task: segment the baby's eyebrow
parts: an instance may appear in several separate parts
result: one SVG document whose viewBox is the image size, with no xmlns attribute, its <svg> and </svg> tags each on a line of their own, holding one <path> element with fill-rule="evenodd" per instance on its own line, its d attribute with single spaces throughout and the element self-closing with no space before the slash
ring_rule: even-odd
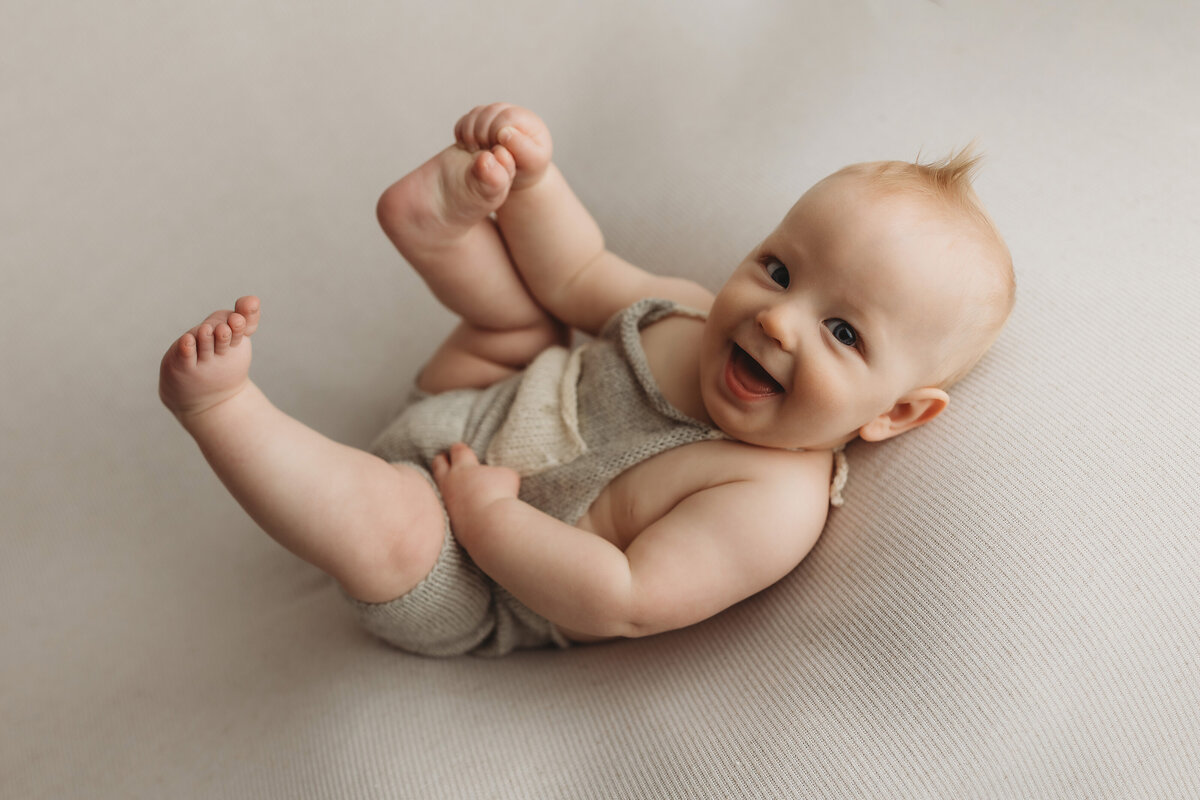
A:
<svg viewBox="0 0 1200 800">
<path fill-rule="evenodd" d="M 772 257 L 778 259 L 781 263 L 785 263 L 779 253 L 779 249 L 771 246 L 769 242 L 765 242 L 760 245 L 756 254 L 756 258 L 760 259 L 764 257 Z"/>
</svg>

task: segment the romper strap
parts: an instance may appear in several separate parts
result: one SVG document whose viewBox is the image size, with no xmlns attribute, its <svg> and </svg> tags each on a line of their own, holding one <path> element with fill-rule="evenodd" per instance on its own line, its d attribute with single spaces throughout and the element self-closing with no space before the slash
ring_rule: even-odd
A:
<svg viewBox="0 0 1200 800">
<path fill-rule="evenodd" d="M 830 505 L 838 509 L 845 503 L 842 492 L 848 480 L 848 463 L 845 453 L 845 443 L 833 449 L 835 468 L 830 488 Z"/>
</svg>

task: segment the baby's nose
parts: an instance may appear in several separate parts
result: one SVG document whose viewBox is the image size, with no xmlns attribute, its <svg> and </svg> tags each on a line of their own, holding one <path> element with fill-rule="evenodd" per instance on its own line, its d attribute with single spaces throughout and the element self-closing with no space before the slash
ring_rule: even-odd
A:
<svg viewBox="0 0 1200 800">
<path fill-rule="evenodd" d="M 794 349 L 796 341 L 795 327 L 790 324 L 789 315 L 785 306 L 777 305 L 766 308 L 759 312 L 756 318 L 757 323 L 767 336 L 776 341 L 783 350 L 790 352 Z"/>
</svg>

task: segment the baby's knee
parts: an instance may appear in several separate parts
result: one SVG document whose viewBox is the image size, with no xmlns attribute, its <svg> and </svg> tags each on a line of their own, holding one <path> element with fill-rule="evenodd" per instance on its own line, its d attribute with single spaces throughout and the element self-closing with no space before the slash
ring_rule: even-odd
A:
<svg viewBox="0 0 1200 800">
<path fill-rule="evenodd" d="M 340 543 L 337 554 L 329 559 L 327 570 L 351 597 L 367 603 L 387 602 L 405 594 L 418 584 L 432 571 L 442 550 L 446 535 L 446 519 L 444 509 L 430 484 L 409 465 L 391 465 L 396 477 L 395 507 L 373 519 L 357 524 L 339 537 Z"/>
</svg>

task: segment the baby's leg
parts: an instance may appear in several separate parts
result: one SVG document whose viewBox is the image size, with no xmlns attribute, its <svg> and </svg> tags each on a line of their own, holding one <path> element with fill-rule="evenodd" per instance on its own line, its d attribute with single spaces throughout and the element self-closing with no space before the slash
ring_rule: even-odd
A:
<svg viewBox="0 0 1200 800">
<path fill-rule="evenodd" d="M 336 578 L 351 596 L 366 602 L 383 602 L 404 594 L 430 572 L 441 550 L 444 533 L 443 509 L 428 482 L 413 469 L 393 466 L 377 457 L 330 440 L 278 410 L 248 378 L 252 335 L 259 323 L 259 300 L 251 296 L 239 299 L 235 311 L 218 311 L 176 341 L 163 357 L 160 369 L 160 398 L 195 439 L 212 468 L 238 502 L 263 529 L 287 549 Z"/>
<path fill-rule="evenodd" d="M 389 188 L 380 199 L 377 210 L 381 226 L 406 260 L 416 269 L 439 300 L 464 320 L 424 368 L 417 384 L 428 392 L 489 385 L 520 369 L 546 347 L 564 339 L 565 330 L 530 296 L 508 255 L 507 248 L 490 215 L 507 198 L 515 172 L 512 156 L 503 147 L 472 153 L 459 146 L 449 147 Z"/>
</svg>

